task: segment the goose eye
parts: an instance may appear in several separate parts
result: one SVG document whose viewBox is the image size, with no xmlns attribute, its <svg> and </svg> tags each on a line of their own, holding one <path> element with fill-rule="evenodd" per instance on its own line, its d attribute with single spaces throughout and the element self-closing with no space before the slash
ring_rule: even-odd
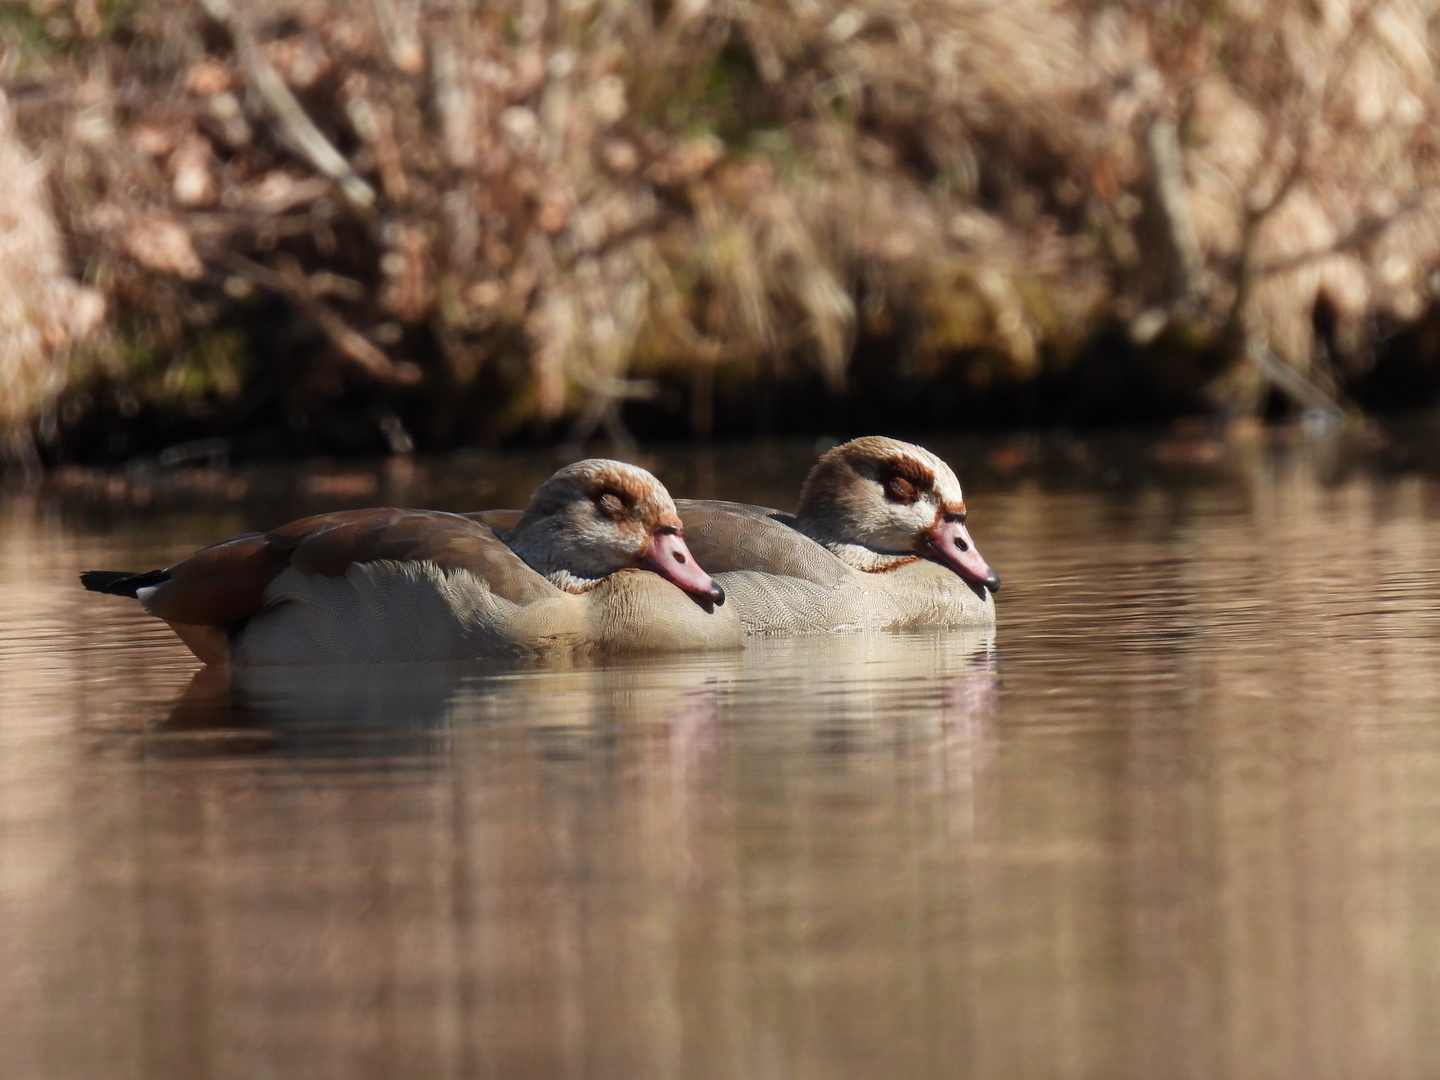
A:
<svg viewBox="0 0 1440 1080">
<path fill-rule="evenodd" d="M 626 515 L 626 508 L 622 500 L 614 494 L 607 492 L 596 499 L 595 504 L 602 514 L 612 519 L 620 519 Z"/>
<path fill-rule="evenodd" d="M 944 515 L 944 520 L 949 523 L 964 523 L 968 515 L 966 511 L 948 513 Z"/>
<path fill-rule="evenodd" d="M 902 477 L 894 476 L 887 479 L 884 484 L 885 494 L 890 500 L 908 504 L 917 501 L 917 491 L 914 484 Z"/>
</svg>

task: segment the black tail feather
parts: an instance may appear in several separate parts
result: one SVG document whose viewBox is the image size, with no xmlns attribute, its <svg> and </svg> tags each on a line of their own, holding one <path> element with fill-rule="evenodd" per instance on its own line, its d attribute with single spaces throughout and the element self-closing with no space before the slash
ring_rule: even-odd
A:
<svg viewBox="0 0 1440 1080">
<path fill-rule="evenodd" d="M 101 593 L 136 598 L 138 589 L 158 584 L 169 579 L 169 570 L 155 570 L 150 572 L 138 573 L 123 571 L 88 571 L 80 573 L 80 579 L 85 589 Z"/>
</svg>

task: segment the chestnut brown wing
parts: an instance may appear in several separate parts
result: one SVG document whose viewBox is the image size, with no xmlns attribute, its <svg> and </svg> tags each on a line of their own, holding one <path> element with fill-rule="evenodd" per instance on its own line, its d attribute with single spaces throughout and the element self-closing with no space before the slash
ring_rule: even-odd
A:
<svg viewBox="0 0 1440 1080">
<path fill-rule="evenodd" d="M 701 567 L 712 574 L 738 570 L 751 570 L 828 585 L 836 585 L 852 579 L 854 572 L 834 554 L 793 527 L 790 515 L 768 508 L 718 500 L 676 500 L 676 506 L 684 525 L 684 539 Z"/>
<path fill-rule="evenodd" d="M 266 534 L 247 534 L 207 547 L 170 568 L 169 578 L 146 597 L 146 609 L 169 622 L 224 626 L 259 612 L 267 586 L 287 566 L 312 575 L 339 576 L 353 564 L 387 560 L 399 562 L 431 562 L 443 569 L 464 569 L 486 581 L 497 595 L 520 606 L 558 594 L 558 590 L 516 556 L 489 527 L 463 516 L 435 511 L 378 508 L 320 515 L 292 522 Z"/>
</svg>

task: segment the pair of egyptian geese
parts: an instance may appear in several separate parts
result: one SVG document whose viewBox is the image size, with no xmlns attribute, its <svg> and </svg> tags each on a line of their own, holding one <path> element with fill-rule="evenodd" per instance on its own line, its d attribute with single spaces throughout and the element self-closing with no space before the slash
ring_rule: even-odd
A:
<svg viewBox="0 0 1440 1080">
<path fill-rule="evenodd" d="M 374 508 L 325 514 L 217 543 L 166 569 L 142 573 L 91 571 L 80 575 L 87 590 L 137 598 L 148 612 L 166 621 L 202 662 L 246 665 L 380 663 L 564 652 L 665 652 L 739 647 L 745 636 L 929 627 L 991 626 L 998 578 L 980 555 L 965 526 L 966 511 L 957 477 L 943 461 L 920 446 L 871 436 L 835 447 L 820 459 L 802 486 L 796 515 L 724 501 L 675 501 L 649 471 L 616 461 L 592 458 L 563 467 L 535 492 L 525 510 L 464 513 Z"/>
</svg>

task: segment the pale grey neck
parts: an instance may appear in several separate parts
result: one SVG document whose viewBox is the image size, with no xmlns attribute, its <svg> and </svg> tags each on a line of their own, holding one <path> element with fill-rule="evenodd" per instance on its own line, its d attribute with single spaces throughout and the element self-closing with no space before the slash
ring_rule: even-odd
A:
<svg viewBox="0 0 1440 1080">
<path fill-rule="evenodd" d="M 563 590 L 569 592 L 584 592 L 600 580 L 584 578 L 564 566 L 566 551 L 553 521 L 543 519 L 537 522 L 523 522 L 501 538 L 527 565 Z"/>
</svg>

